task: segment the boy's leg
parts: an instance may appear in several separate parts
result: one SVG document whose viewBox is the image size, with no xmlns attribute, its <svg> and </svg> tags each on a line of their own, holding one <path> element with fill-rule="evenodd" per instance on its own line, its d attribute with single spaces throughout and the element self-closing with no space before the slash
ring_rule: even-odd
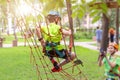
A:
<svg viewBox="0 0 120 80">
<path fill-rule="evenodd" d="M 62 60 L 58 65 L 59 67 L 63 67 L 62 66 L 68 63 L 74 59 L 75 59 L 76 56 L 75 53 L 71 52 L 73 53 L 70 53 L 70 55 L 68 54 L 66 59 Z"/>
<path fill-rule="evenodd" d="M 73 60 L 76 56 L 75 53 L 71 52 L 73 53 L 69 53 L 66 55 L 66 59 L 62 60 L 59 64 L 55 61 L 53 57 L 50 57 L 50 59 L 54 66 L 52 69 L 52 72 L 58 72 L 62 70 L 62 68 L 61 67 L 66 64 Z M 66 52 L 66 51 L 65 50 L 65 52 Z"/>
<path fill-rule="evenodd" d="M 52 62 L 53 66 L 57 68 L 58 67 L 58 63 L 56 61 L 53 57 L 49 57 L 50 61 Z"/>
<path fill-rule="evenodd" d="M 53 72 L 59 72 L 61 69 L 62 71 L 61 67 L 58 66 L 58 64 L 53 57 L 49 57 L 49 58 L 53 65 L 54 67 L 50 70 Z"/>
</svg>

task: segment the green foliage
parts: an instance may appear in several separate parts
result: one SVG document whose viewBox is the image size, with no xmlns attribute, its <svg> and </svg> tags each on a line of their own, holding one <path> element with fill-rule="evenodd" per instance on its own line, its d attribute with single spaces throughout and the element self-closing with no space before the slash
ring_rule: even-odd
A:
<svg viewBox="0 0 120 80">
<path fill-rule="evenodd" d="M 120 6 L 120 0 L 117 0 L 117 1 Z"/>
<path fill-rule="evenodd" d="M 108 8 L 106 4 L 104 3 L 106 2 L 100 2 L 103 4 L 95 4 L 96 2 L 96 0 L 91 0 L 93 1 L 88 2 L 85 0 L 81 0 L 81 3 L 78 4 L 76 0 L 76 5 L 73 5 L 72 8 L 73 12 L 72 16 L 73 18 L 77 17 L 81 19 L 87 14 L 90 14 L 90 17 L 93 18 L 92 23 L 94 23 L 101 19 L 101 16 L 99 16 L 103 13 L 107 15 L 109 18 L 108 12 Z"/>
<path fill-rule="evenodd" d="M 84 4 L 86 3 L 86 0 L 81 0 L 81 3 Z"/>
<path fill-rule="evenodd" d="M 43 0 L 43 3 L 46 5 L 43 5 L 43 14 L 46 15 L 47 15 L 47 13 L 51 10 L 58 10 L 64 7 L 65 5 L 64 4 L 64 0 Z M 50 4 L 53 3 L 55 4 Z"/>
<path fill-rule="evenodd" d="M 111 13 L 109 19 L 110 17 L 110 21 L 109 26 L 111 27 L 115 27 L 116 25 L 116 19 L 115 21 L 116 13 L 116 9 L 111 9 Z M 119 15 L 120 15 L 120 14 L 119 13 Z M 120 18 L 119 17 L 119 19 L 120 19 Z"/>
<path fill-rule="evenodd" d="M 74 17 L 78 17 L 78 18 L 82 19 L 86 13 L 87 4 L 86 4 L 85 0 L 82 0 L 82 3 L 81 4 L 77 4 L 77 1 L 72 4 L 76 4 L 77 5 L 72 5 L 72 11 L 73 11 L 72 15 L 73 19 Z"/>
<path fill-rule="evenodd" d="M 90 17 L 96 16 L 94 15 L 98 14 L 99 10 L 95 9 L 96 10 L 92 11 L 91 10 Z"/>
<path fill-rule="evenodd" d="M 100 4 L 100 8 L 102 9 L 102 13 L 106 14 L 108 12 L 108 8 L 106 4 L 104 3 L 102 4 Z"/>
<path fill-rule="evenodd" d="M 92 22 L 93 23 L 98 22 L 96 21 L 100 20 L 101 16 L 96 15 L 93 19 Z"/>
<path fill-rule="evenodd" d="M 95 35 L 93 31 L 92 33 L 93 30 L 87 30 L 89 31 L 85 30 L 82 30 L 82 29 L 78 31 L 74 34 L 74 38 L 75 40 L 82 39 L 93 39 L 91 38 Z"/>
<path fill-rule="evenodd" d="M 71 3 L 76 3 L 76 0 L 71 0 Z"/>
</svg>

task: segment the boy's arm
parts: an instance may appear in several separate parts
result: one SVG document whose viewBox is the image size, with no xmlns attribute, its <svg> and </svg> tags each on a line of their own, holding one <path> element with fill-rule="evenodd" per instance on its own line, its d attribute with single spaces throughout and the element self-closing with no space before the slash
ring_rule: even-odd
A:
<svg viewBox="0 0 120 80">
<path fill-rule="evenodd" d="M 70 36 L 72 33 L 70 29 L 62 29 L 62 31 L 63 35 L 68 36 Z"/>
<path fill-rule="evenodd" d="M 41 44 L 43 49 L 43 54 L 45 51 L 45 42 L 41 34 L 40 28 L 37 28 L 36 30 L 36 34 L 38 38 L 38 40 L 39 40 Z"/>
</svg>

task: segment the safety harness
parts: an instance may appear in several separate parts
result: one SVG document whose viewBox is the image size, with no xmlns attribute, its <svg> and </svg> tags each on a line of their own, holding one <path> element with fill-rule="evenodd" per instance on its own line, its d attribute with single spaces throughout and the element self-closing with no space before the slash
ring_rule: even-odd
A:
<svg viewBox="0 0 120 80">
<path fill-rule="evenodd" d="M 46 55 L 52 57 L 57 57 L 64 58 L 65 56 L 65 54 L 64 49 L 60 50 L 59 51 L 56 47 L 61 44 L 59 43 L 61 42 L 54 43 L 56 42 L 50 42 L 46 41 L 46 47 L 52 47 L 52 49 L 50 50 L 46 50 L 45 56 Z"/>
</svg>

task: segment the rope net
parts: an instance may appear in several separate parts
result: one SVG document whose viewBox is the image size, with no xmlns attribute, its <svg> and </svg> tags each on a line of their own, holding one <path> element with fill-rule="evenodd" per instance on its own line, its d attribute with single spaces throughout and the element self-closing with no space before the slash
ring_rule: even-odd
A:
<svg viewBox="0 0 120 80">
<path fill-rule="evenodd" d="M 80 67 L 81 69 L 81 64 L 80 66 L 79 62 L 72 61 L 69 63 L 63 66 L 61 71 L 59 72 L 52 72 L 51 69 L 53 66 L 53 65 L 47 56 L 43 55 L 45 54 L 41 52 L 43 51 L 41 50 L 42 48 L 40 44 L 40 43 L 36 37 L 34 30 L 31 30 L 31 29 L 27 27 L 24 17 L 21 17 L 21 19 L 17 20 L 17 24 L 20 26 L 18 27 L 21 32 L 21 35 L 25 35 L 23 36 L 28 35 L 28 34 L 25 33 L 28 32 L 29 32 L 29 36 L 30 37 L 26 37 L 25 40 L 27 43 L 27 44 L 30 48 L 30 61 L 33 65 L 34 69 L 35 68 L 37 76 L 38 76 L 38 80 L 87 80 L 87 78 L 81 70 Z M 56 62 L 60 62 L 62 60 L 59 58 L 54 58 L 58 61 Z"/>
<path fill-rule="evenodd" d="M 22 36 L 24 36 L 25 42 L 25 47 L 27 42 L 28 47 L 29 45 L 30 51 L 30 63 L 34 65 L 33 66 L 36 71 L 37 77 L 38 75 L 38 80 L 88 80 L 84 73 L 82 72 L 80 68 L 83 67 L 80 64 L 79 60 L 75 61 L 77 60 L 74 60 L 63 66 L 62 65 L 62 70 L 59 72 L 52 72 L 51 70 L 53 66 L 53 65 L 49 59 L 47 55 L 46 57 L 43 52 L 42 54 L 42 48 L 39 41 L 38 40 L 36 34 L 35 35 L 36 31 L 35 33 L 36 26 L 33 28 L 35 29 L 30 29 L 32 28 L 28 27 L 28 23 L 26 22 L 28 22 L 26 18 L 26 16 L 20 16 L 19 18 L 16 16 L 15 16 L 17 20 L 17 24 L 18 28 L 21 33 Z M 35 25 L 36 25 L 36 22 L 40 22 L 38 18 L 37 20 L 37 18 L 32 16 L 33 15 L 28 15 L 33 17 L 32 20 L 34 24 Z M 58 57 L 54 58 L 58 61 L 56 62 L 60 62 L 61 60 L 61 58 L 56 58 Z M 63 46 L 67 47 L 66 46 L 66 44 L 65 42 Z M 34 10 L 36 9 L 34 8 L 33 8 Z M 17 7 L 17 4 L 16 5 Z"/>
</svg>

